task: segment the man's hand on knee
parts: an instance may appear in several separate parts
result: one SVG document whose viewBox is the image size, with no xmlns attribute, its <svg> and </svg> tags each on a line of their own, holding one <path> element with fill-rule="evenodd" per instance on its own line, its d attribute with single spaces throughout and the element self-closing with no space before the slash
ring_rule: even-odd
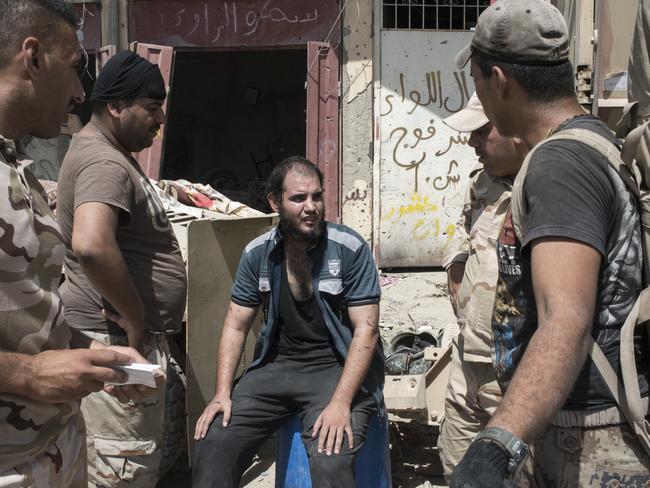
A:
<svg viewBox="0 0 650 488">
<path fill-rule="evenodd" d="M 223 413 L 223 427 L 227 427 L 231 417 L 232 407 L 232 402 L 229 395 L 221 395 L 217 394 L 205 408 L 196 425 L 194 439 L 199 440 L 203 439 L 207 434 L 209 428 L 213 420 L 219 413 Z"/>
<path fill-rule="evenodd" d="M 354 448 L 351 424 L 350 405 L 332 400 L 319 416 L 314 425 L 312 437 L 319 435 L 318 448 L 318 453 L 325 451 L 327 455 L 335 454 L 339 454 L 343 443 L 344 435 L 347 435 L 349 448 Z"/>
</svg>

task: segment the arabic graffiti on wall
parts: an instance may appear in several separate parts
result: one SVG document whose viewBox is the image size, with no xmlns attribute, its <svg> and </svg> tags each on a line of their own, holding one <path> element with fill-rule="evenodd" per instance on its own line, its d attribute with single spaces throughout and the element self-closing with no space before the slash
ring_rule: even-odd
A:
<svg viewBox="0 0 650 488">
<path fill-rule="evenodd" d="M 178 46 L 264 46 L 304 44 L 308 41 L 322 41 L 327 35 L 338 15 L 337 0 L 322 1 L 306 0 L 299 2 L 288 0 L 213 1 L 205 0 L 167 1 L 153 0 L 135 0 L 130 10 L 131 30 L 131 38 L 139 41 Z"/>
<path fill-rule="evenodd" d="M 460 111 L 466 104 L 474 88 L 468 71 L 457 69 L 454 64 L 454 56 L 471 38 L 471 33 L 453 32 L 383 31 L 381 41 L 381 79 L 378 142 L 380 146 L 380 178 L 379 253 L 382 266 L 433 266 L 441 264 L 452 243 L 461 209 L 469 172 L 476 164 L 476 155 L 468 144 L 470 134 L 453 131 L 441 121 L 445 118 Z"/>
<path fill-rule="evenodd" d="M 356 179 L 352 183 L 347 191 L 342 194 L 342 207 L 344 214 L 344 222 L 351 226 L 363 236 L 367 235 L 370 236 L 372 232 L 372 221 L 371 217 L 372 211 L 371 207 L 372 203 L 372 195 L 367 181 L 360 179 Z"/>
</svg>

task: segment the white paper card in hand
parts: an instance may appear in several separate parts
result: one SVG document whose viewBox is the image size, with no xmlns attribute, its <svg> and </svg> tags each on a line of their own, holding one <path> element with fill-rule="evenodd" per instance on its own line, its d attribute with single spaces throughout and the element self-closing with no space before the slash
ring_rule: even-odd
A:
<svg viewBox="0 0 650 488">
<path fill-rule="evenodd" d="M 152 388 L 156 388 L 154 373 L 155 370 L 160 368 L 160 366 L 156 364 L 140 363 L 133 363 L 129 365 L 112 365 L 111 368 L 125 372 L 128 376 L 127 381 L 120 383 L 108 383 L 106 384 L 113 385 L 141 384 Z"/>
</svg>

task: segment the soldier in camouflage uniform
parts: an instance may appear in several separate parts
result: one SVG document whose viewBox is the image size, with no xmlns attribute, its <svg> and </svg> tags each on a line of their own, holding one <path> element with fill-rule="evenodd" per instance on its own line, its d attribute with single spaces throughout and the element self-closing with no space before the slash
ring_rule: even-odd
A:
<svg viewBox="0 0 650 488">
<path fill-rule="evenodd" d="M 124 375 L 105 366 L 143 360 L 141 356 L 130 348 L 104 348 L 98 344 L 82 343 L 90 348 L 70 350 L 71 333 L 65 321 L 58 289 L 65 249 L 58 226 L 49 208 L 46 195 L 35 177 L 21 165 L 21 156 L 14 142 L 27 135 L 44 138 L 54 138 L 73 103 L 83 101 L 84 94 L 77 73 L 80 57 L 74 18 L 62 0 L 3 0 L 0 6 L 0 165 L 0 371 L 0 487 L 83 487 L 86 482 L 84 423 L 79 411 L 79 398 L 104 387 L 104 382 L 122 381 Z M 129 388 L 120 390 L 120 394 L 136 394 Z"/>
<path fill-rule="evenodd" d="M 446 397 L 445 416 L 438 442 L 444 474 L 448 478 L 476 435 L 485 425 L 501 399 L 501 391 L 497 383 L 491 356 L 493 341 L 491 329 L 491 319 L 495 296 L 498 273 L 495 241 L 510 204 L 511 184 L 527 152 L 520 140 L 501 137 L 486 117 L 478 98 L 474 95 L 464 110 L 447 118 L 444 122 L 453 129 L 462 132 L 471 132 L 469 143 L 476 151 L 480 165 L 471 172 L 469 185 L 458 228 L 455 250 L 445 261 L 452 304 L 457 315 L 461 333 L 453 342 L 451 374 Z"/>
<path fill-rule="evenodd" d="M 575 71 L 569 59 L 572 40 L 562 13 L 550 2 L 538 0 L 498 0 L 480 15 L 472 39 L 455 58 L 458 70 L 468 66 L 484 110 L 501 135 L 519 138 L 535 151 L 523 164 L 512 186 L 511 207 L 496 240 L 499 274 L 492 324 L 494 340 L 493 365 L 504 396 L 486 426 L 473 441 L 448 482 L 451 488 L 490 488 L 508 484 L 528 457 L 529 445 L 534 448 L 533 473 L 545 486 L 566 488 L 650 486 L 650 456 L 617 405 L 619 398 L 611 393 L 592 357 L 598 350 L 625 388 L 647 400 L 649 391 L 647 339 L 640 328 L 628 339 L 620 332 L 627 318 L 640 304 L 636 301 L 643 286 L 643 235 L 637 200 L 627 187 L 624 177 L 587 141 L 589 137 L 600 137 L 602 147 L 615 152 L 617 143 L 607 125 L 585 111 L 576 98 Z M 637 377 L 620 380 L 621 362 L 635 360 Z M 632 359 L 620 344 L 629 340 L 635 350 Z M 576 129 L 581 136 L 578 140 L 562 139 Z M 644 401 L 634 414 L 643 416 Z"/>
</svg>

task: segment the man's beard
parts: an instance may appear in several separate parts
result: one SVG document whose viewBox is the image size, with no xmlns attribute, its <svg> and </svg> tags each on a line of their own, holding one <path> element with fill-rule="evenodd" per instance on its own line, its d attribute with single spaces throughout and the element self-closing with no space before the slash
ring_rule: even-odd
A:
<svg viewBox="0 0 650 488">
<path fill-rule="evenodd" d="M 324 232 L 325 228 L 324 212 L 317 227 L 311 230 L 305 232 L 293 226 L 289 220 L 281 210 L 280 212 L 280 217 L 279 228 L 283 236 L 288 237 L 300 242 L 310 243 L 314 243 L 320 239 Z"/>
</svg>

